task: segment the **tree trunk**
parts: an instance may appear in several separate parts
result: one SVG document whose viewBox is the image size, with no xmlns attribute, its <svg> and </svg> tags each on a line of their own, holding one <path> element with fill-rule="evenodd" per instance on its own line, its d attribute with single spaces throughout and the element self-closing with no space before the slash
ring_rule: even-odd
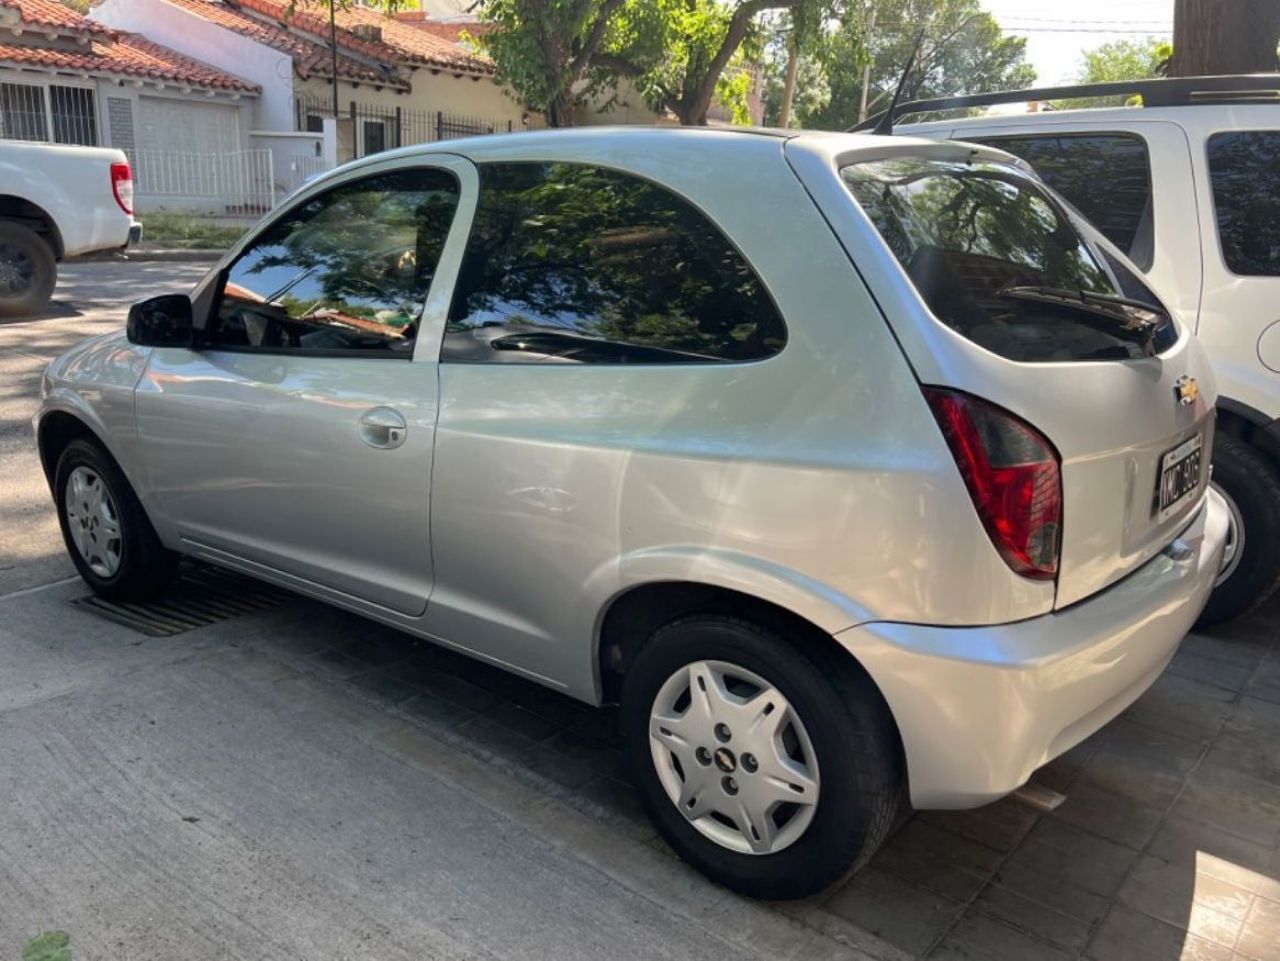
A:
<svg viewBox="0 0 1280 961">
<path fill-rule="evenodd" d="M 1173 52 L 1169 65 L 1168 75 L 1178 77 L 1275 71 L 1277 64 L 1277 45 L 1280 41 L 1280 0 L 1175 0 Z"/>
<path fill-rule="evenodd" d="M 795 93 L 798 69 L 798 53 L 794 37 L 792 37 L 789 45 L 782 100 L 779 113 L 778 126 L 784 129 L 788 128 L 790 124 L 792 108 Z"/>
<path fill-rule="evenodd" d="M 575 121 L 575 113 L 572 93 L 566 90 L 561 92 L 548 103 L 546 114 L 547 126 L 555 128 L 573 126 Z"/>
</svg>

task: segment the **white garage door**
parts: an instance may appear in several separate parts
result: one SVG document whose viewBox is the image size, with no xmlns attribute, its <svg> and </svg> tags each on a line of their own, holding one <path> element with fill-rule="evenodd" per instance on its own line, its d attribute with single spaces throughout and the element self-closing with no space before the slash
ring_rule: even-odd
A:
<svg viewBox="0 0 1280 961">
<path fill-rule="evenodd" d="M 199 153 L 220 153 L 239 149 L 238 108 L 230 105 L 182 102 L 144 97 L 140 99 L 141 133 L 137 145 L 139 149 Z"/>
</svg>

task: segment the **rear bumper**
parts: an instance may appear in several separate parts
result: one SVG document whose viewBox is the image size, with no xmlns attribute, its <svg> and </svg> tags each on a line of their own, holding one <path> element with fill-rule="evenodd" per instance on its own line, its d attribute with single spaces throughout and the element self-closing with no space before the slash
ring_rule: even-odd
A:
<svg viewBox="0 0 1280 961">
<path fill-rule="evenodd" d="M 860 661 L 880 687 L 894 715 L 903 741 L 912 803 L 919 808 L 966 808 L 988 803 L 1022 786 L 1037 768 L 1089 736 L 1134 702 L 1162 672 L 1208 599 L 1220 562 L 1227 526 L 1227 507 L 1212 489 L 1191 524 L 1164 551 L 1115 585 L 1068 608 L 1021 622 L 988 627 L 941 628 L 895 623 L 868 623 L 835 636 Z"/>
<path fill-rule="evenodd" d="M 130 226 L 128 234 L 128 238 L 126 243 L 126 247 L 137 245 L 142 240 L 143 226 L 140 222 L 133 222 Z"/>
</svg>

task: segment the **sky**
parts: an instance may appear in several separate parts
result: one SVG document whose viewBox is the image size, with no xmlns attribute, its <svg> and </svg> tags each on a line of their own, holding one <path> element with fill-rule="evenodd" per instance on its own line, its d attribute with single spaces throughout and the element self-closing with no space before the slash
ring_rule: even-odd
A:
<svg viewBox="0 0 1280 961">
<path fill-rule="evenodd" d="M 1140 40 L 1147 36 L 1171 37 L 1174 0 L 980 0 L 981 6 L 995 17 L 1007 34 L 1027 38 L 1027 59 L 1036 69 L 1040 86 L 1074 80 L 1081 66 L 1081 51 L 1120 39 Z"/>
</svg>

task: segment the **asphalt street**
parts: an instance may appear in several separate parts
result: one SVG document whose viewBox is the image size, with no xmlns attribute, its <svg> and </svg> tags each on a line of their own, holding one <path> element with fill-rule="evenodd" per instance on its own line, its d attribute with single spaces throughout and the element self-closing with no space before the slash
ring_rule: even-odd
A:
<svg viewBox="0 0 1280 961">
<path fill-rule="evenodd" d="M 837 889 L 805 902 L 765 906 L 718 889 L 679 862 L 650 829 L 624 776 L 612 715 L 355 617 L 280 591 L 260 609 L 159 638 L 105 618 L 82 603 L 88 594 L 67 560 L 29 434 L 43 364 L 82 337 L 119 327 L 133 298 L 187 288 L 207 268 L 195 263 L 106 263 L 67 266 L 53 308 L 43 318 L 0 325 L 0 958 L 17 958 L 41 935 L 64 932 L 75 960 L 206 961 L 281 959 L 831 959 L 1015 961 L 1280 961 L 1280 603 L 1211 633 L 1190 635 L 1165 675 L 1121 718 L 1035 775 L 1035 781 L 1068 797 L 1048 814 L 1007 799 L 977 811 L 914 814 L 870 866 Z"/>
<path fill-rule="evenodd" d="M 64 554 L 48 492 L 33 444 L 30 420 L 37 407 L 40 375 L 48 362 L 80 340 L 122 326 L 132 301 L 157 293 L 185 291 L 210 267 L 204 263 L 137 263 L 118 261 L 60 264 L 59 281 L 52 304 L 38 319 L 0 321 L 0 492 L 0 530 L 4 531 L 0 560 L 0 595 L 70 576 L 75 572 Z"/>
</svg>

